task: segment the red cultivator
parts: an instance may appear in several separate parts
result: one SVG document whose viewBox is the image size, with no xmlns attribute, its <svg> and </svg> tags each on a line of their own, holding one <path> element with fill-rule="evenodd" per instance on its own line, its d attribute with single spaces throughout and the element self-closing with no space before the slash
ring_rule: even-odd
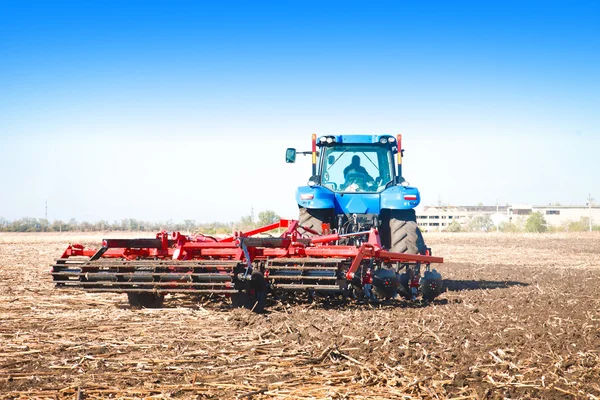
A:
<svg viewBox="0 0 600 400">
<path fill-rule="evenodd" d="M 442 277 L 434 270 L 430 270 L 430 263 L 443 263 L 443 258 L 431 256 L 429 250 L 426 255 L 389 252 L 382 247 L 377 229 L 343 235 L 336 233 L 303 237 L 298 230 L 298 220 L 282 220 L 277 223 L 221 239 L 203 235 L 186 236 L 179 233 L 158 232 L 155 239 L 105 239 L 100 249 L 88 249 L 81 245 L 70 245 L 52 267 L 52 276 L 58 288 L 77 288 L 92 292 L 110 292 L 127 293 L 131 306 L 160 307 L 166 293 L 180 293 L 230 295 L 234 304 L 251 306 L 255 311 L 263 311 L 268 292 L 293 291 L 339 293 L 356 296 L 363 293 L 380 299 L 398 296 L 413 300 L 420 294 L 426 300 L 431 300 L 442 292 Z M 279 228 L 286 229 L 280 237 L 256 237 L 258 235 Z M 305 236 L 317 233 L 306 227 L 302 227 Z M 368 290 L 372 284 L 373 294 Z"/>
</svg>

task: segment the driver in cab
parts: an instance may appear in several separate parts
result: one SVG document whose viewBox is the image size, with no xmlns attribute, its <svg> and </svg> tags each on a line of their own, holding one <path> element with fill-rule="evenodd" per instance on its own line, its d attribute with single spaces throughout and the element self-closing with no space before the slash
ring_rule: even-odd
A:
<svg viewBox="0 0 600 400">
<path fill-rule="evenodd" d="M 358 155 L 354 155 L 352 158 L 351 164 L 346 167 L 343 172 L 344 174 L 345 182 L 342 188 L 343 190 L 348 191 L 354 192 L 360 190 L 367 190 L 368 185 L 372 184 L 374 180 L 368 173 L 364 167 L 360 165 L 360 158 Z"/>
</svg>

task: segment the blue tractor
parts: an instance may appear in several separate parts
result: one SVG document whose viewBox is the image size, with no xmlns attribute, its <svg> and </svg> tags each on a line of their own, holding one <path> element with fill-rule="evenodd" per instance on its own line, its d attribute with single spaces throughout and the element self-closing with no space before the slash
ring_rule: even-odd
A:
<svg viewBox="0 0 600 400">
<path fill-rule="evenodd" d="M 317 137 L 312 135 L 312 151 L 297 152 L 293 147 L 286 150 L 286 163 L 294 163 L 297 154 L 312 155 L 312 174 L 307 185 L 298 188 L 296 198 L 299 209 L 299 225 L 305 228 L 305 236 L 323 234 L 323 228 L 327 227 L 340 234 L 364 232 L 374 227 L 378 228 L 382 246 L 393 252 L 425 255 L 432 253 L 426 246 L 416 221 L 415 208 L 420 202 L 420 195 L 417 188 L 409 186 L 402 174 L 402 157 L 401 136 L 379 135 L 333 135 Z M 398 265 L 388 270 L 381 269 L 376 271 L 373 280 L 398 277 L 401 295 L 414 299 L 420 292 L 427 299 L 432 299 L 441 293 L 441 277 L 437 271 L 426 271 L 422 278 L 419 265 Z M 347 244 L 356 244 L 365 238 L 353 235 L 347 238 Z"/>
<path fill-rule="evenodd" d="M 299 209 L 299 224 L 321 234 L 323 224 L 327 224 L 340 234 L 362 232 L 374 227 L 379 229 L 383 246 L 394 252 L 417 254 L 425 254 L 427 250 L 416 221 L 415 208 L 420 203 L 420 195 L 417 188 L 409 186 L 402 176 L 402 163 L 401 134 L 397 137 L 386 135 L 337 135 L 317 137 L 313 135 L 311 152 L 297 152 L 293 147 L 286 150 L 286 162 L 294 163 L 297 154 L 312 155 L 312 173 L 307 186 L 298 187 L 296 198 Z"/>
</svg>

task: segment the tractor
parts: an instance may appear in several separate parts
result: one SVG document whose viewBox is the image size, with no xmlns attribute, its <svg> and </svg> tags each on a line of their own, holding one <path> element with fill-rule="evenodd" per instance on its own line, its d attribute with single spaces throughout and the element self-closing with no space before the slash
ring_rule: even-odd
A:
<svg viewBox="0 0 600 400">
<path fill-rule="evenodd" d="M 396 253 L 431 255 L 431 249 L 427 248 L 416 220 L 415 208 L 420 202 L 419 189 L 410 186 L 401 173 L 403 156 L 402 136 L 380 135 L 328 135 L 318 137 L 313 133 L 311 151 L 298 152 L 293 148 L 286 149 L 286 163 L 295 163 L 297 154 L 312 156 L 312 173 L 307 185 L 298 187 L 295 197 L 300 211 L 298 220 L 306 235 L 320 235 L 330 229 L 342 235 L 366 231 L 376 227 L 379 231 L 382 246 Z M 406 272 L 400 277 L 406 298 L 414 298 L 418 291 L 416 281 L 420 280 L 418 264 L 415 269 L 406 264 Z M 435 271 L 426 271 L 425 282 L 435 282 L 433 291 L 426 287 L 422 291 L 425 298 L 434 298 L 441 291 L 441 276 Z M 360 242 L 364 237 L 353 235 L 348 237 L 347 244 Z M 385 276 L 392 274 L 386 270 Z"/>
</svg>

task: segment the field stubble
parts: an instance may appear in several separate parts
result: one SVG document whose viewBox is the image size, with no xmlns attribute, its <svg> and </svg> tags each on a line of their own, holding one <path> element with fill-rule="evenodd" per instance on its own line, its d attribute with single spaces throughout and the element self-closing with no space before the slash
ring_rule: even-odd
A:
<svg viewBox="0 0 600 400">
<path fill-rule="evenodd" d="M 49 274 L 49 265 L 72 240 L 97 245 L 102 235 L 2 234 L 0 244 L 0 398 L 138 398 L 370 398 L 600 398 L 600 236 L 581 234 L 565 235 L 439 234 L 425 236 L 435 255 L 444 256 L 447 262 L 436 268 L 443 274 L 448 291 L 431 305 L 400 301 L 380 306 L 318 302 L 311 304 L 273 303 L 265 316 L 230 308 L 226 301 L 178 296 L 166 299 L 167 308 L 156 310 L 130 310 L 124 295 L 54 290 Z"/>
</svg>

